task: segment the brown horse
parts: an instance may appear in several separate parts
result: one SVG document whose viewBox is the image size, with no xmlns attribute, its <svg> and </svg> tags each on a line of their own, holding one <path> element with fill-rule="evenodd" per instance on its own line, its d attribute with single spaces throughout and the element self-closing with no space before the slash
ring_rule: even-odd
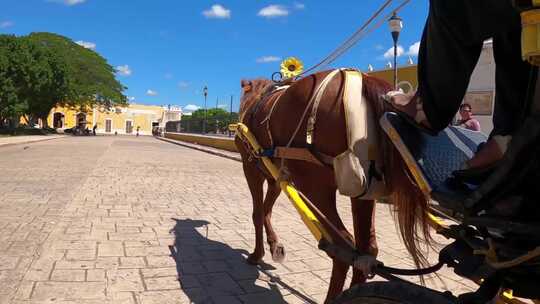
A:
<svg viewBox="0 0 540 304">
<path fill-rule="evenodd" d="M 247 125 L 262 146 L 266 149 L 277 146 L 286 146 L 292 138 L 291 147 L 307 148 L 306 139 L 307 119 L 301 119 L 317 87 L 331 71 L 326 71 L 307 76 L 295 82 L 281 94 L 267 94 L 273 82 L 263 79 L 241 81 L 243 92 L 240 108 L 241 121 Z M 284 167 L 294 185 L 312 201 L 315 205 L 340 232 L 346 238 L 352 241 L 358 251 L 377 255 L 377 246 L 374 228 L 374 217 L 375 201 L 351 198 L 354 233 L 354 237 L 348 232 L 338 214 L 336 204 L 336 186 L 333 167 L 300 160 L 273 159 L 276 165 Z M 423 265 L 425 261 L 424 257 L 417 244 L 420 237 L 429 241 L 428 223 L 425 216 L 428 206 L 426 198 L 409 177 L 403 161 L 386 137 L 382 140 L 385 178 L 390 193 L 388 200 L 394 203 L 400 231 L 406 246 L 417 265 Z M 284 249 L 271 225 L 272 207 L 280 193 L 279 185 L 269 175 L 261 162 L 249 152 L 245 144 L 237 136 L 236 143 L 242 158 L 244 171 L 253 201 L 253 219 L 256 235 L 255 249 L 248 258 L 248 263 L 255 264 L 260 263 L 264 255 L 263 232 L 264 227 L 272 256 L 276 261 L 284 257 Z M 340 72 L 331 80 L 322 96 L 317 113 L 312 149 L 333 157 L 337 156 L 347 149 L 347 141 L 343 101 L 344 73 Z M 373 106 L 377 120 L 385 112 L 380 96 L 391 90 L 391 86 L 386 82 L 367 75 L 363 75 L 363 98 Z M 332 272 L 326 302 L 331 301 L 342 292 L 347 272 L 349 266 L 334 258 Z M 353 273 L 352 285 L 366 281 L 363 273 L 355 269 Z M 268 187 L 264 197 L 263 185 L 266 180 Z M 294 132 L 299 125 L 299 132 Z"/>
</svg>

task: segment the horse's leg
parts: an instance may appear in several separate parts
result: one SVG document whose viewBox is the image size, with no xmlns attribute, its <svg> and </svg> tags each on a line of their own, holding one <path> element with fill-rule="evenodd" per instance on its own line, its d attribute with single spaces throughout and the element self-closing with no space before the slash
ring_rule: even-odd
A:
<svg viewBox="0 0 540 304">
<path fill-rule="evenodd" d="M 263 176 L 257 167 L 254 162 L 243 162 L 244 173 L 252 196 L 253 208 L 252 218 L 255 230 L 256 239 L 254 252 L 250 254 L 247 260 L 248 263 L 255 265 L 260 263 L 264 255 L 263 225 L 264 217 L 263 192 L 263 186 L 264 178 Z"/>
<path fill-rule="evenodd" d="M 325 187 L 318 183 L 314 183 L 310 185 L 306 184 L 302 189 L 304 194 L 312 201 L 323 214 L 337 229 L 345 238 L 353 242 L 353 237 L 347 230 L 338 213 L 336 203 L 336 189 L 332 187 Z M 329 303 L 335 299 L 338 295 L 342 293 L 346 278 L 347 272 L 350 266 L 332 257 L 332 273 L 325 303 Z M 341 244 L 337 243 L 335 244 L 339 246 Z"/>
<path fill-rule="evenodd" d="M 278 262 L 282 262 L 285 257 L 285 250 L 283 245 L 280 242 L 279 244 L 277 235 L 274 230 L 271 222 L 272 210 L 275 202 L 279 196 L 281 192 L 278 182 L 272 181 L 267 180 L 268 187 L 264 202 L 264 224 L 267 236 L 267 241 L 269 245 L 271 252 L 273 261 Z"/>
<path fill-rule="evenodd" d="M 378 249 L 376 240 L 374 220 L 375 208 L 375 201 L 371 200 L 363 200 L 351 198 L 352 212 L 354 232 L 355 246 L 358 251 L 362 253 L 367 253 L 376 256 L 378 252 Z M 365 282 L 366 278 L 361 271 L 353 268 L 353 275 L 351 283 L 351 286 Z"/>
</svg>

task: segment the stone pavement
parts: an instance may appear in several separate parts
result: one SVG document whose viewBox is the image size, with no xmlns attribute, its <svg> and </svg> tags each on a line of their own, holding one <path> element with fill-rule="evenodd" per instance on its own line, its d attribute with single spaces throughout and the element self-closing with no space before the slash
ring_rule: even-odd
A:
<svg viewBox="0 0 540 304">
<path fill-rule="evenodd" d="M 265 267 L 256 268 L 245 264 L 245 257 L 254 244 L 254 232 L 251 222 L 251 201 L 240 163 L 147 137 L 99 137 L 70 137 L 23 146 L 3 147 L 0 152 L 0 303 L 81 303 L 85 304 L 120 303 L 320 303 L 324 298 L 330 274 L 330 260 L 320 251 L 288 201 L 282 196 L 277 203 L 273 217 L 276 230 L 285 246 L 288 254 L 284 264 L 273 263 L 267 253 Z M 387 205 L 378 205 L 377 224 L 381 259 L 389 266 L 412 266 L 399 239 Z M 475 286 L 444 269 L 439 278 L 428 278 L 428 286 L 458 292 Z M 340 211 L 347 225 L 351 225 L 350 205 L 346 199 L 339 198 Z"/>
<path fill-rule="evenodd" d="M 30 136 L 0 136 L 0 147 L 4 146 L 33 143 L 37 142 L 50 140 L 60 138 L 65 136 L 63 135 L 34 135 Z"/>
</svg>

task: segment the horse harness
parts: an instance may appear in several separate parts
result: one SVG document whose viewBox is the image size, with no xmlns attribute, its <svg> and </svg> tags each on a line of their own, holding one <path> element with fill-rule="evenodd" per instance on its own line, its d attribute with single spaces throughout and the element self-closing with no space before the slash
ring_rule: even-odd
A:
<svg viewBox="0 0 540 304">
<path fill-rule="evenodd" d="M 289 143 L 287 146 L 275 146 L 270 127 L 271 117 L 281 97 L 291 85 L 288 83 L 283 84 L 279 83 L 269 86 L 257 101 L 254 106 L 250 107 L 241 118 L 241 121 L 253 126 L 257 123 L 265 128 L 265 132 L 268 137 L 270 144 L 270 148 L 266 149 L 259 153 L 257 153 L 247 146 L 250 155 L 250 159 L 257 159 L 264 156 L 279 159 L 299 160 L 309 162 L 321 166 L 332 166 L 334 157 L 316 150 L 313 146 L 313 136 L 318 106 L 327 86 L 339 70 L 334 70 L 319 84 L 306 108 L 306 112 L 311 106 L 311 112 L 307 122 L 306 140 L 307 148 L 297 147 L 291 147 Z M 255 116 L 265 104 L 270 106 L 270 110 L 267 116 L 260 122 L 255 122 Z M 299 127 L 305 119 L 305 114 L 299 121 Z M 298 130 L 298 127 L 296 131 L 292 136 L 291 141 L 295 137 Z"/>
</svg>

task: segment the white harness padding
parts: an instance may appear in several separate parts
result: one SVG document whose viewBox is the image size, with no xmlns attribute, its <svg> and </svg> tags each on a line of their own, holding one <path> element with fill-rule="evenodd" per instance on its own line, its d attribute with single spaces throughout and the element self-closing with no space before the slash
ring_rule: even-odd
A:
<svg viewBox="0 0 540 304">
<path fill-rule="evenodd" d="M 386 187 L 382 175 L 381 164 L 382 152 L 380 148 L 380 133 L 373 107 L 365 98 L 362 93 L 362 73 L 356 70 L 345 70 L 345 82 L 343 100 L 346 122 L 346 128 L 348 144 L 348 149 L 334 159 L 334 169 L 336 181 L 340 194 L 351 197 L 364 199 L 368 200 L 373 199 L 378 199 L 386 194 Z"/>
</svg>

